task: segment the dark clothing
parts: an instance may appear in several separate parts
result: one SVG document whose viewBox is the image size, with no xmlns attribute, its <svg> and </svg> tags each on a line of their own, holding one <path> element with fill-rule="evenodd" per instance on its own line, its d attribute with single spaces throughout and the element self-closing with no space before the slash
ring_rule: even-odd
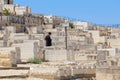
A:
<svg viewBox="0 0 120 80">
<path fill-rule="evenodd" d="M 47 35 L 45 38 L 46 42 L 46 46 L 52 46 L 52 40 L 50 36 L 51 35 Z"/>
</svg>

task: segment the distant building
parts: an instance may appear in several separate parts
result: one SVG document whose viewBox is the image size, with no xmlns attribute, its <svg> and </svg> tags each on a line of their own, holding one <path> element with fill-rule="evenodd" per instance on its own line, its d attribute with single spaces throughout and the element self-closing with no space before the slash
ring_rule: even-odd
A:
<svg viewBox="0 0 120 80">
<path fill-rule="evenodd" d="M 45 23 L 47 24 L 47 28 L 54 28 L 62 23 L 63 23 L 67 20 L 63 18 L 58 16 L 52 15 L 46 15 L 48 16 L 44 16 Z"/>
<path fill-rule="evenodd" d="M 80 29 L 86 31 L 84 30 L 88 30 L 92 27 L 91 23 L 87 22 L 86 22 L 77 21 L 73 22 L 73 24 L 75 28 L 76 29 Z"/>
<path fill-rule="evenodd" d="M 58 16 L 50 15 L 48 15 L 44 17 L 48 19 L 48 23 L 57 24 L 64 23 L 65 21 L 65 19 Z"/>
<path fill-rule="evenodd" d="M 12 14 L 20 15 L 31 14 L 31 8 L 27 6 L 23 7 L 19 6 L 21 5 L 13 4 L 13 0 L 0 0 L 0 12 L 3 12 L 4 9 L 9 9 Z"/>
<path fill-rule="evenodd" d="M 15 8 L 16 15 L 20 15 L 29 14 L 31 13 L 31 8 L 28 6 L 23 7 L 17 6 Z"/>
<path fill-rule="evenodd" d="M 13 0 L 0 0 L 0 2 L 2 5 L 7 4 L 13 4 Z"/>
<path fill-rule="evenodd" d="M 3 6 L 5 5 L 9 5 L 13 4 L 13 0 L 0 0 L 0 12 L 4 11 L 3 10 Z"/>
</svg>

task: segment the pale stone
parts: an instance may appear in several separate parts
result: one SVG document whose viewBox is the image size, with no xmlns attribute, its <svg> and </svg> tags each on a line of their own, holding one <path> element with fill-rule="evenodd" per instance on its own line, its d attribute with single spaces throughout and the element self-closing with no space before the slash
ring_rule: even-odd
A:
<svg viewBox="0 0 120 80">
<path fill-rule="evenodd" d="M 1 55 L 0 60 L 0 65 L 3 66 L 11 66 L 16 65 L 16 53 L 13 51 L 12 51 L 6 55 L 5 54 Z"/>
<path fill-rule="evenodd" d="M 9 58 L 10 55 L 6 53 L 0 53 L 0 58 Z"/>
<path fill-rule="evenodd" d="M 21 51 L 19 47 L 16 47 L 16 54 L 17 52 L 16 59 L 17 63 L 20 63 L 21 61 Z"/>
<path fill-rule="evenodd" d="M 1 59 L 0 57 L 0 66 L 12 66 L 11 62 L 9 58 L 7 59 L 8 58 L 4 59 Z"/>
<path fill-rule="evenodd" d="M 36 77 L 46 79 L 58 80 L 61 79 L 65 80 L 66 77 L 66 79 L 69 78 L 70 74 L 71 74 L 70 69 L 69 67 L 65 67 L 61 68 L 63 67 L 59 68 L 54 66 L 48 66 L 50 67 L 47 66 L 45 66 L 43 67 L 32 68 L 34 69 L 30 70 L 29 75 L 32 77 Z M 63 78 L 62 79 L 62 77 L 63 77 Z"/>
<path fill-rule="evenodd" d="M 67 51 L 65 50 L 45 50 L 45 60 L 52 61 L 66 61 L 67 59 Z"/>
<path fill-rule="evenodd" d="M 21 48 L 20 49 L 21 55 L 20 53 L 21 57 L 21 60 L 26 61 L 31 58 L 35 58 L 38 54 L 38 46 L 37 48 L 39 41 L 40 40 L 24 40 L 24 43 L 13 44 L 12 46 L 17 47 Z M 36 47 L 34 45 L 35 42 L 37 42 Z"/>
<path fill-rule="evenodd" d="M 15 33 L 16 31 L 16 30 L 15 26 L 8 26 L 6 27 L 10 33 Z"/>
</svg>

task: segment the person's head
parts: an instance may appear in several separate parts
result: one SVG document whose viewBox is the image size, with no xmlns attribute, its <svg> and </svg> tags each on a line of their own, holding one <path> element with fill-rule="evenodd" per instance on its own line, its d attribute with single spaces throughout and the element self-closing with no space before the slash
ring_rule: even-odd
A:
<svg viewBox="0 0 120 80">
<path fill-rule="evenodd" d="M 48 32 L 49 35 L 51 35 L 51 32 Z"/>
</svg>

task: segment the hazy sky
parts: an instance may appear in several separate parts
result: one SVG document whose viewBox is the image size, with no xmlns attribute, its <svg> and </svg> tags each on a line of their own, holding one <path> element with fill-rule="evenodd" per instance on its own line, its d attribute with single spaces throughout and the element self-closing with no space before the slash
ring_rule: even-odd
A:
<svg viewBox="0 0 120 80">
<path fill-rule="evenodd" d="M 43 14 L 47 15 L 51 14 L 60 16 L 65 17 L 74 18 L 82 20 L 87 21 L 94 23 L 101 24 L 120 24 L 120 0 L 15 0 L 14 3 L 16 4 L 20 4 L 22 6 L 30 6 L 32 8 L 32 12 L 35 13 Z"/>
</svg>

